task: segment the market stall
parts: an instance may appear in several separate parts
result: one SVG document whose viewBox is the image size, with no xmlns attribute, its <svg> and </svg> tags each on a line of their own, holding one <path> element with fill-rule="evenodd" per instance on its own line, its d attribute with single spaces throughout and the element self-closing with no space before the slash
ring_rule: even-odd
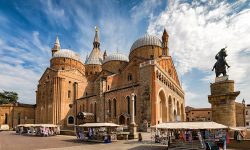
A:
<svg viewBox="0 0 250 150">
<path fill-rule="evenodd" d="M 182 146 L 189 145 L 191 145 L 193 149 L 196 145 L 200 148 L 216 149 L 216 148 L 225 146 L 227 137 L 227 131 L 228 127 L 214 122 L 170 122 L 168 123 L 163 123 L 153 126 L 152 128 L 155 132 L 155 142 L 158 142 L 167 145 L 169 148 L 174 142 L 178 143 L 182 143 Z M 197 144 L 193 144 L 194 142 Z"/>
<path fill-rule="evenodd" d="M 88 123 L 84 124 L 76 126 L 76 135 L 78 139 L 86 141 L 100 142 L 104 142 L 107 143 L 112 141 L 116 141 L 117 139 L 117 129 L 119 126 L 119 125 L 112 123 Z"/>
<path fill-rule="evenodd" d="M 16 133 L 21 134 L 31 135 L 44 136 L 50 136 L 60 134 L 60 127 L 59 125 L 49 124 L 19 124 L 21 125 L 17 125 L 16 129 Z"/>
</svg>

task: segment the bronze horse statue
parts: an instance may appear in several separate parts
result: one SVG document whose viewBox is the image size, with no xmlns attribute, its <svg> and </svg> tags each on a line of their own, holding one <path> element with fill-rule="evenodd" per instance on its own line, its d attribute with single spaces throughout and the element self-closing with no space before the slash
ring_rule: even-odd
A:
<svg viewBox="0 0 250 150">
<path fill-rule="evenodd" d="M 227 57 L 226 47 L 227 48 L 226 46 L 225 48 L 223 48 L 216 54 L 215 58 L 217 61 L 214 65 L 212 71 L 215 69 L 216 77 L 219 77 L 221 73 L 222 74 L 224 75 L 222 76 L 226 76 L 227 75 L 226 66 L 227 68 L 231 67 L 227 64 L 225 57 Z"/>
</svg>

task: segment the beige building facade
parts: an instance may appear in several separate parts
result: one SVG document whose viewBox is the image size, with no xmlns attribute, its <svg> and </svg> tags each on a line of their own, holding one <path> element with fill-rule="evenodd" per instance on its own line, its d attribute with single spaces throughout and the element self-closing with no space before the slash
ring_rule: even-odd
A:
<svg viewBox="0 0 250 150">
<path fill-rule="evenodd" d="M 26 104 L 16 103 L 14 104 L 4 104 L 0 105 L 0 125 L 8 125 L 10 129 L 14 129 L 16 125 L 21 124 L 31 124 L 35 122 L 35 105 Z"/>
<path fill-rule="evenodd" d="M 129 57 L 118 52 L 111 54 L 101 51 L 100 46 L 100 42 L 98 30 L 96 28 L 93 44 L 93 48 L 89 56 L 88 55 L 84 64 L 77 53 L 67 49 L 61 49 L 58 37 L 52 50 L 52 57 L 50 61 L 50 65 L 45 71 L 39 81 L 36 93 L 36 123 L 50 123 L 62 125 L 62 129 L 71 129 L 81 121 L 77 117 L 78 112 L 87 112 L 95 114 L 95 122 L 112 122 L 127 125 L 131 123 L 132 93 L 134 93 L 134 111 L 135 121 L 140 131 L 145 131 L 148 126 L 163 122 L 169 122 L 178 120 L 185 121 L 185 107 L 184 92 L 181 87 L 175 67 L 173 63 L 172 58 L 169 54 L 168 41 L 168 35 L 165 29 L 161 39 L 152 35 L 146 35 L 135 41 L 131 47 Z"/>
<path fill-rule="evenodd" d="M 245 108 L 245 124 L 247 128 L 250 128 L 250 104 L 247 104 Z"/>
<path fill-rule="evenodd" d="M 195 108 L 188 106 L 186 107 L 185 108 L 186 116 L 186 120 L 187 122 L 204 121 L 217 121 L 218 118 L 214 119 L 213 118 L 212 112 L 212 108 Z M 235 123 L 237 127 L 241 127 L 245 126 L 244 122 L 247 120 L 247 116 L 243 115 L 248 113 L 246 108 L 244 107 L 245 105 L 243 103 L 235 102 L 234 111 L 235 119 Z M 221 117 L 222 118 L 221 120 L 225 119 L 222 117 Z"/>
<path fill-rule="evenodd" d="M 212 121 L 212 113 L 211 108 L 198 108 L 186 107 L 186 121 L 188 122 L 203 121 Z"/>
</svg>

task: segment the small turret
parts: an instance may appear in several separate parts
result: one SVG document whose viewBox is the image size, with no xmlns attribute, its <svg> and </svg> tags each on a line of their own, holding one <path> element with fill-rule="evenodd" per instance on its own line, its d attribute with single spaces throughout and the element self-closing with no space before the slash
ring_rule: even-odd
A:
<svg viewBox="0 0 250 150">
<path fill-rule="evenodd" d="M 88 60 L 88 54 L 86 55 L 85 64 L 86 64 Z"/>
<path fill-rule="evenodd" d="M 54 53 L 60 50 L 60 44 L 58 36 L 56 36 L 56 38 L 54 46 L 52 49 L 52 58 L 54 54 Z"/>
<path fill-rule="evenodd" d="M 167 29 L 164 29 L 162 37 L 162 48 L 163 48 L 162 52 L 162 56 L 169 56 L 168 43 L 168 38 L 169 36 L 166 30 Z"/>
<path fill-rule="evenodd" d="M 104 61 L 107 56 L 106 50 L 105 50 L 103 55 L 103 59 Z"/>
</svg>

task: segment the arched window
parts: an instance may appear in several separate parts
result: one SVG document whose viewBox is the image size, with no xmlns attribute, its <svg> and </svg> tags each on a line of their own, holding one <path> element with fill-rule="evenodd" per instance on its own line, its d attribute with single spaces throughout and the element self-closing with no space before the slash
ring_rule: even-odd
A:
<svg viewBox="0 0 250 150">
<path fill-rule="evenodd" d="M 128 96 L 126 97 L 127 103 L 127 111 L 129 115 L 130 113 L 130 97 Z"/>
<path fill-rule="evenodd" d="M 96 103 L 95 101 L 94 105 L 94 109 L 95 121 L 96 123 L 97 119 L 96 121 L 97 117 L 96 118 L 97 114 L 96 116 L 97 112 L 97 110 L 96 106 L 97 108 Z"/>
<path fill-rule="evenodd" d="M 113 103 L 114 107 L 113 105 L 114 109 L 114 115 L 116 118 L 116 110 L 117 112 L 116 107 L 116 99 L 113 99 Z"/>
<path fill-rule="evenodd" d="M 90 107 L 90 112 L 93 113 L 93 104 L 91 102 Z"/>
<path fill-rule="evenodd" d="M 68 119 L 68 124 L 74 124 L 74 117 L 73 116 L 69 116 Z"/>
<path fill-rule="evenodd" d="M 18 113 L 18 124 L 21 124 L 21 113 Z"/>
<path fill-rule="evenodd" d="M 128 81 L 131 81 L 132 79 L 132 74 L 130 72 L 128 75 Z"/>
<path fill-rule="evenodd" d="M 134 97 L 134 113 L 135 117 L 136 115 L 137 108 L 136 110 L 137 107 L 136 105 L 137 101 L 136 103 L 137 99 L 136 94 Z"/>
<path fill-rule="evenodd" d="M 95 101 L 94 106 L 94 112 L 96 116 L 96 110 L 97 112 L 96 106 L 97 108 L 96 103 Z"/>
<path fill-rule="evenodd" d="M 111 110 L 112 104 L 110 99 L 108 102 L 109 115 L 110 118 L 111 116 Z"/>
<path fill-rule="evenodd" d="M 92 113 L 94 113 L 94 104 L 91 104 L 92 109 L 91 107 L 92 110 Z"/>
<path fill-rule="evenodd" d="M 68 98 L 72 97 L 71 96 L 71 91 L 69 89 L 68 94 Z"/>
<path fill-rule="evenodd" d="M 8 115 L 9 114 L 5 113 L 5 124 L 8 124 Z"/>
</svg>

